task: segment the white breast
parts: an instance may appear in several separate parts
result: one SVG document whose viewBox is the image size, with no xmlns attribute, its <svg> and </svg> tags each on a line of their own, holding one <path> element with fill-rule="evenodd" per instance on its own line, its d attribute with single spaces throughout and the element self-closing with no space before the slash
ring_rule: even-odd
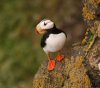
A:
<svg viewBox="0 0 100 88">
<path fill-rule="evenodd" d="M 43 48 L 46 53 L 51 52 L 56 52 L 62 49 L 66 41 L 66 35 L 64 33 L 60 33 L 58 34 L 50 34 L 48 38 L 46 40 L 46 46 Z"/>
</svg>

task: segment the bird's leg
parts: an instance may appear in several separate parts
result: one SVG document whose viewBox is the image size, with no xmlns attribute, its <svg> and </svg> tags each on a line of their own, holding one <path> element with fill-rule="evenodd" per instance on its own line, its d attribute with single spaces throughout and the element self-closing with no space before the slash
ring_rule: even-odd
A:
<svg viewBox="0 0 100 88">
<path fill-rule="evenodd" d="M 65 56 L 63 54 L 62 56 L 59 50 L 58 52 L 58 56 L 57 54 L 56 60 L 61 61 Z"/>
<path fill-rule="evenodd" d="M 51 60 L 50 53 L 48 53 L 48 61 L 49 59 L 48 64 L 48 69 L 49 71 L 54 69 L 55 67 L 55 60 Z"/>
</svg>

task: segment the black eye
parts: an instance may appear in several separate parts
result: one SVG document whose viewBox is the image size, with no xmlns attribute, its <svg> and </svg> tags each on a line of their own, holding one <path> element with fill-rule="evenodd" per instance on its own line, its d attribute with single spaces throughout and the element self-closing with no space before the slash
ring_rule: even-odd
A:
<svg viewBox="0 0 100 88">
<path fill-rule="evenodd" d="M 48 24 L 44 22 L 45 27 L 46 25 Z"/>
</svg>

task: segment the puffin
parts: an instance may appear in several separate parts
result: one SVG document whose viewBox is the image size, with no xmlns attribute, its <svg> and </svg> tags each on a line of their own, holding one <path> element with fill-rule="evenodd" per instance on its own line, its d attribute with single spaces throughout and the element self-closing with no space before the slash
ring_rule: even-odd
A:
<svg viewBox="0 0 100 88">
<path fill-rule="evenodd" d="M 43 49 L 46 54 L 48 58 L 48 67 L 47 68 L 49 71 L 54 70 L 56 62 L 54 61 L 62 61 L 60 60 L 64 59 L 65 56 L 62 54 L 61 55 L 61 50 L 63 47 L 66 41 L 67 37 L 66 33 L 63 31 L 57 28 L 54 22 L 48 19 L 43 19 L 43 20 L 39 22 L 36 26 L 36 31 L 38 34 L 42 34 L 43 35 L 41 41 L 41 48 L 43 48 Z M 52 52 L 56 52 L 57 54 L 56 58 L 54 59 L 51 58 L 50 53 Z"/>
</svg>

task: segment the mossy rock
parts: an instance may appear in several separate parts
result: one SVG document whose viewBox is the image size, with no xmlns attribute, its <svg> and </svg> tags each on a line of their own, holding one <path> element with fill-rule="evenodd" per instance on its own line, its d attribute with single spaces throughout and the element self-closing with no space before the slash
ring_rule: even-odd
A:
<svg viewBox="0 0 100 88">
<path fill-rule="evenodd" d="M 86 70 L 83 63 L 84 58 L 82 56 L 79 56 L 75 57 L 71 57 L 71 59 L 65 58 L 63 61 L 59 62 L 56 63 L 56 68 L 52 71 L 48 71 L 47 68 L 47 61 L 42 64 L 42 65 L 35 76 L 33 80 L 33 88 L 90 88 L 90 81 L 86 72 Z"/>
</svg>

